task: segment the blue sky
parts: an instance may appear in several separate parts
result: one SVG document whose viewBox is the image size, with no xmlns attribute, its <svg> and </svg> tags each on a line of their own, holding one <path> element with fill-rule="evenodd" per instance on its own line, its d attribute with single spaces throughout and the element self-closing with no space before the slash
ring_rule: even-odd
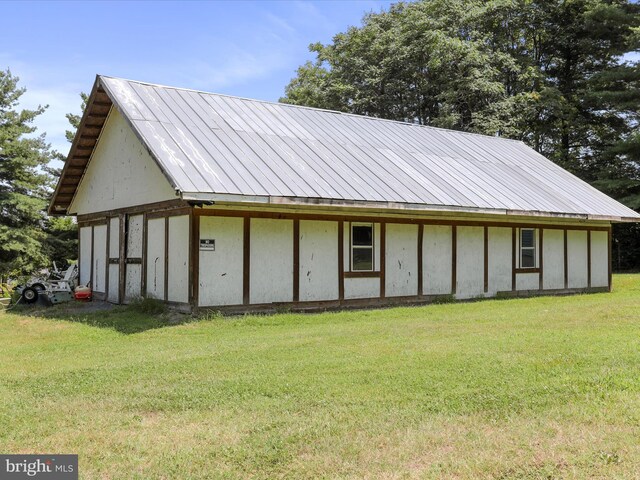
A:
<svg viewBox="0 0 640 480">
<path fill-rule="evenodd" d="M 275 101 L 283 94 L 285 86 L 294 75 L 297 67 L 314 56 L 308 52 L 308 44 L 319 41 L 326 44 L 337 33 L 359 23 L 364 13 L 388 8 L 392 2 L 380 0 L 356 1 L 148 2 L 0 2 L 0 17 L 12 20 L 3 23 L 0 33 L 0 69 L 9 67 L 27 89 L 20 105 L 30 108 L 40 104 L 49 104 L 49 109 L 36 122 L 40 132 L 44 131 L 54 147 L 66 155 L 68 148 L 63 132 L 69 127 L 64 113 L 79 112 L 79 92 L 91 89 L 96 73 L 183 87 Z"/>
</svg>

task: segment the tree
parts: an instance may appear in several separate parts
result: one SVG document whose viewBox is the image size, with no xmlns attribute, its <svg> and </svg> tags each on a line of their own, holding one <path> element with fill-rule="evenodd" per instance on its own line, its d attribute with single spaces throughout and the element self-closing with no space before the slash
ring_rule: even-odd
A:
<svg viewBox="0 0 640 480">
<path fill-rule="evenodd" d="M 44 112 L 47 106 L 40 106 L 34 110 L 18 110 L 19 100 L 26 90 L 18 87 L 18 79 L 8 69 L 0 72 L 0 276 L 4 279 L 28 274 L 47 265 L 47 257 L 42 247 L 46 236 L 44 229 L 46 222 L 44 210 L 47 204 L 46 200 L 51 184 L 51 178 L 45 169 L 53 154 L 43 135 L 31 136 L 37 129 L 32 125 L 35 118 Z"/>
<path fill-rule="evenodd" d="M 78 245 L 78 230 L 77 223 L 70 217 L 48 217 L 46 229 L 47 237 L 45 244 L 47 253 L 51 261 L 56 263 L 61 268 L 65 267 L 72 261 L 77 259 Z M 67 140 L 71 143 L 75 137 L 75 133 L 81 121 L 81 115 L 70 113 L 65 115 L 73 129 L 65 132 Z M 80 93 L 81 101 L 81 111 L 85 110 L 88 100 L 88 95 L 84 93 Z M 58 179 L 61 173 L 59 169 L 50 169 L 53 176 Z M 65 160 L 60 154 L 57 158 Z"/>
</svg>

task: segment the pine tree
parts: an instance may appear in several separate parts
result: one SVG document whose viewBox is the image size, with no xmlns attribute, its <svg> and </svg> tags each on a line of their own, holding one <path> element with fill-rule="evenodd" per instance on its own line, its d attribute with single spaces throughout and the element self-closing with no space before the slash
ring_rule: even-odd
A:
<svg viewBox="0 0 640 480">
<path fill-rule="evenodd" d="M 19 79 L 8 70 L 0 72 L 0 279 L 14 278 L 23 275 L 27 275 L 47 265 L 48 259 L 44 248 L 46 219 L 45 211 L 51 186 L 51 177 L 46 170 L 47 165 L 53 156 L 50 145 L 46 143 L 44 134 L 34 136 L 36 128 L 33 124 L 34 119 L 43 113 L 47 107 L 40 106 L 34 110 L 18 109 L 20 98 L 26 90 L 17 86 Z"/>
</svg>

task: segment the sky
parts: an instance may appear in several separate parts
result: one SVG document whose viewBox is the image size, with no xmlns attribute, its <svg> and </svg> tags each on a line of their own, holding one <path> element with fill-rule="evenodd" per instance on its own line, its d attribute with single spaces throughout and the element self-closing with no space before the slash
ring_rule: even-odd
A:
<svg viewBox="0 0 640 480">
<path fill-rule="evenodd" d="M 277 102 L 299 65 L 315 57 L 308 50 L 308 44 L 318 42 L 329 43 L 334 35 L 360 23 L 364 13 L 386 10 L 392 2 L 385 0 L 335 1 L 317 1 L 119 2 L 0 2 L 0 18 L 12 20 L 3 22 L 0 31 L 0 70 L 8 69 L 21 79 L 19 85 L 27 89 L 21 100 L 21 108 L 33 108 L 39 105 L 49 105 L 47 111 L 34 122 L 55 149 L 66 155 L 70 146 L 63 135 L 69 127 L 65 113 L 80 113 L 80 92 L 90 92 L 96 74 L 100 74 Z"/>
</svg>

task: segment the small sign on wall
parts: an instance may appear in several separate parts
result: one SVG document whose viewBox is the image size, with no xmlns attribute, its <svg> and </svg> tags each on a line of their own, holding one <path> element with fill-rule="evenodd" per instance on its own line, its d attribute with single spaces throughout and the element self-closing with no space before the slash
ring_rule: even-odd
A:
<svg viewBox="0 0 640 480">
<path fill-rule="evenodd" d="M 215 239 L 200 239 L 200 250 L 203 251 L 215 251 Z"/>
</svg>

